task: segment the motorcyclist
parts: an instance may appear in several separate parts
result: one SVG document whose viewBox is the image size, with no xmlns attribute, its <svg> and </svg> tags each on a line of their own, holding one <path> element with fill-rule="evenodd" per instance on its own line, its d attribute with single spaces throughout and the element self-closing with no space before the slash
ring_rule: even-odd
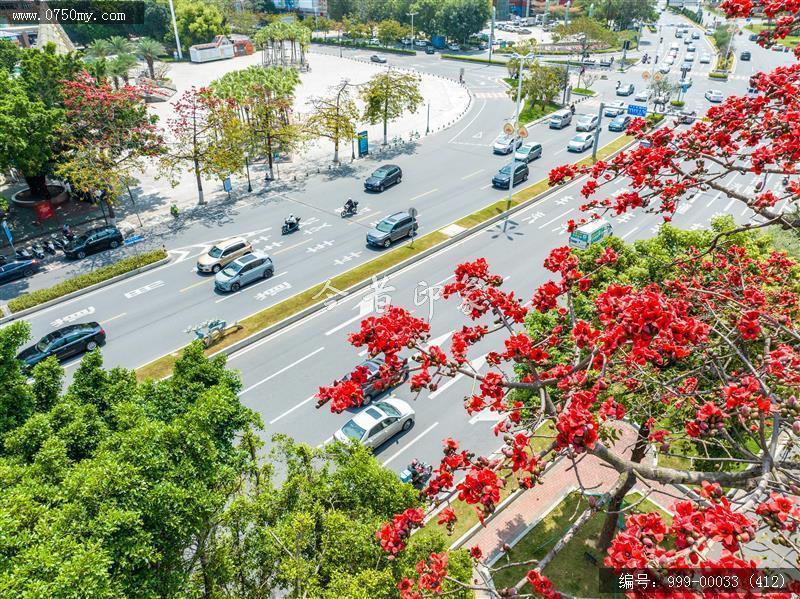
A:
<svg viewBox="0 0 800 599">
<path fill-rule="evenodd" d="M 65 238 L 71 241 L 74 237 L 74 233 L 73 233 L 69 224 L 65 223 L 62 228 L 62 233 Z"/>
<path fill-rule="evenodd" d="M 291 214 L 285 220 L 285 224 L 290 227 L 292 227 L 296 225 L 297 224 L 297 220 L 293 213 L 289 213 Z"/>
<path fill-rule="evenodd" d="M 348 198 L 344 206 L 346 212 L 353 212 L 355 208 L 355 203 L 352 198 L 353 197 L 348 197 Z"/>
<path fill-rule="evenodd" d="M 570 106 L 570 111 L 572 115 L 574 115 L 576 110 L 575 108 L 575 104 L 573 102 Z"/>
</svg>

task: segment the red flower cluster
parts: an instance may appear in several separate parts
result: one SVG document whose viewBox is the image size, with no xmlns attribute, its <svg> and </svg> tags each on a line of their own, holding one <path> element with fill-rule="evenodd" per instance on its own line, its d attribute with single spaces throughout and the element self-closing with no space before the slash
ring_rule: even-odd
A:
<svg viewBox="0 0 800 599">
<path fill-rule="evenodd" d="M 485 517 L 493 512 L 500 497 L 500 489 L 505 485 L 505 481 L 498 477 L 497 473 L 489 467 L 473 465 L 462 482 L 457 485 L 458 499 L 475 506 L 482 525 Z"/>
<path fill-rule="evenodd" d="M 537 570 L 529 570 L 526 577 L 534 592 L 540 595 L 544 599 L 561 599 L 561 594 L 556 591 L 551 581 Z"/>
<path fill-rule="evenodd" d="M 725 428 L 725 421 L 728 415 L 724 412 L 714 403 L 707 401 L 701 407 L 696 410 L 696 416 L 695 420 L 687 421 L 685 427 L 686 432 L 690 437 L 697 438 L 705 436 L 716 436 L 719 432 Z"/>
<path fill-rule="evenodd" d="M 800 508 L 797 507 L 795 498 L 787 497 L 776 492 L 772 492 L 769 500 L 762 503 L 757 507 L 756 512 L 770 527 L 774 531 L 779 530 L 789 532 L 795 531 L 800 520 Z"/>
<path fill-rule="evenodd" d="M 390 523 L 384 524 L 376 534 L 377 539 L 379 540 L 382 548 L 391 555 L 395 555 L 404 549 L 406 541 L 413 529 L 420 527 L 424 519 L 424 513 L 422 509 L 418 508 L 410 508 L 405 510 L 402 514 L 395 515 Z"/>
<path fill-rule="evenodd" d="M 582 452 L 593 447 L 598 437 L 598 427 L 593 414 L 587 409 L 579 405 L 572 405 L 559 415 L 556 424 L 557 433 L 556 446 L 559 450 L 570 446 L 577 452 Z"/>
</svg>

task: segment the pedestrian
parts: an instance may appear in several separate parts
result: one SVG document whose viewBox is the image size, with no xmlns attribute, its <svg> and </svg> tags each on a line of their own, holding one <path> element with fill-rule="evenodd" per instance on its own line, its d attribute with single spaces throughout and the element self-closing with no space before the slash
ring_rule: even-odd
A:
<svg viewBox="0 0 800 599">
<path fill-rule="evenodd" d="M 574 115 L 576 110 L 575 108 L 575 104 L 573 102 L 570 106 L 570 111 L 572 115 Z"/>
</svg>

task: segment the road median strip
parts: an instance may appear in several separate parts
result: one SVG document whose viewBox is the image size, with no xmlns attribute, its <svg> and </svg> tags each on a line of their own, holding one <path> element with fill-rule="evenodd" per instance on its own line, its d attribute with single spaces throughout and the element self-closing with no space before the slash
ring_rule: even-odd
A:
<svg viewBox="0 0 800 599">
<path fill-rule="evenodd" d="M 500 219 L 506 213 L 507 201 L 503 199 L 428 234 L 414 239 L 413 246 L 406 244 L 337 276 L 326 282 L 321 282 L 273 306 L 268 307 L 237 322 L 237 330 L 225 336 L 206 351 L 207 355 L 230 354 L 275 332 L 325 307 L 330 299 L 322 296 L 326 283 L 334 289 L 342 291 L 338 298 L 343 298 L 369 285 L 373 276 L 381 275 L 385 276 L 402 269 L 414 262 L 474 233 L 476 228 Z M 184 346 L 136 369 L 136 376 L 140 380 L 168 377 Z M 511 211 L 559 189 L 549 187 L 545 179 L 512 194 Z M 603 159 L 623 148 L 634 139 L 630 136 L 624 135 L 599 149 L 597 157 Z M 463 227 L 465 231 L 451 236 L 441 231 L 453 225 Z M 590 164 L 592 159 L 587 157 L 576 164 Z"/>
<path fill-rule="evenodd" d="M 57 302 L 103 287 L 161 265 L 168 261 L 168 253 L 162 249 L 158 249 L 124 258 L 114 263 L 63 281 L 50 287 L 33 291 L 13 299 L 8 302 L 7 306 L 12 315 L 3 320 L 14 319 Z"/>
</svg>

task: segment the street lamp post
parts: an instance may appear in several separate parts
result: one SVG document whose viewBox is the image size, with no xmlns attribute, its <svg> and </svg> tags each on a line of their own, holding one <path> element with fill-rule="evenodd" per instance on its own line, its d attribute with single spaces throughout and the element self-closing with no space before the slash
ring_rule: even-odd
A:
<svg viewBox="0 0 800 599">
<path fill-rule="evenodd" d="M 245 160 L 246 169 L 248 184 L 248 192 L 252 192 L 252 188 L 249 167 L 249 152 L 245 152 L 244 156 Z"/>
<path fill-rule="evenodd" d="M 514 125 L 515 129 L 512 141 L 512 146 L 511 157 L 509 165 L 509 191 L 508 191 L 506 212 L 510 209 L 512 202 L 512 198 L 514 185 L 515 163 L 514 155 L 516 151 L 516 147 L 517 139 L 519 135 L 520 125 L 519 119 L 522 94 L 522 83 L 524 70 L 526 61 L 535 58 L 535 54 L 528 54 L 524 56 L 515 53 L 511 55 L 513 59 L 519 60 L 518 81 Z M 508 215 L 504 221 L 503 231 L 506 232 L 508 224 Z"/>
<path fill-rule="evenodd" d="M 414 36 L 414 16 L 419 13 L 417 12 L 410 12 L 405 14 L 411 18 L 411 41 L 412 49 L 414 46 L 415 39 Z"/>
<path fill-rule="evenodd" d="M 565 5 L 565 9 L 564 24 L 566 27 L 569 23 L 569 12 L 571 4 L 571 0 L 567 0 L 566 4 Z"/>
<path fill-rule="evenodd" d="M 173 0 L 169 0 L 169 5 L 176 44 L 177 54 L 178 58 L 182 60 L 183 57 L 181 47 L 178 31 L 176 20 L 174 7 Z"/>
<path fill-rule="evenodd" d="M 427 107 L 427 114 L 426 131 L 426 135 L 430 133 L 430 102 L 428 102 Z"/>
</svg>

